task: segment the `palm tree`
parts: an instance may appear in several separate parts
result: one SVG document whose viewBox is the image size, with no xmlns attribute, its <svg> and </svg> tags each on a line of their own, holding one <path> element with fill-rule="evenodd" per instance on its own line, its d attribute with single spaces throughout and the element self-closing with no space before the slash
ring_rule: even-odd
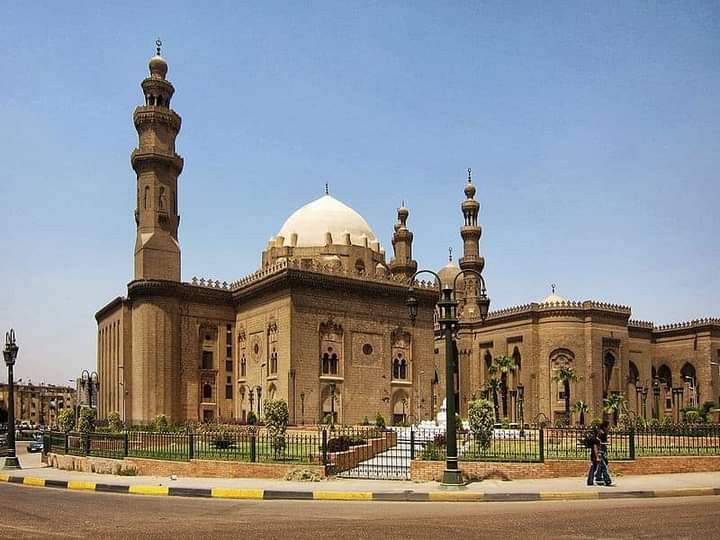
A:
<svg viewBox="0 0 720 540">
<path fill-rule="evenodd" d="M 626 411 L 627 400 L 622 394 L 612 394 L 603 400 L 603 412 L 606 414 L 613 414 L 613 424 L 618 425 L 618 416 L 620 412 Z"/>
<path fill-rule="evenodd" d="M 507 417 L 508 407 L 508 385 L 507 383 L 508 373 L 515 371 L 516 367 L 514 358 L 502 354 L 501 356 L 495 357 L 489 371 L 492 374 L 500 373 L 500 388 L 502 395 L 502 403 L 503 417 Z"/>
<path fill-rule="evenodd" d="M 585 415 L 589 413 L 590 409 L 587 403 L 581 400 L 575 403 L 573 407 L 573 411 L 579 414 L 579 425 L 584 428 L 585 422 Z"/>
<path fill-rule="evenodd" d="M 498 399 L 498 391 L 500 388 L 500 382 L 497 378 L 493 377 L 488 380 L 487 386 L 488 390 L 492 393 L 493 405 L 495 417 L 495 423 L 500 423 Z"/>
<path fill-rule="evenodd" d="M 554 381 L 562 383 L 564 391 L 565 415 L 568 420 L 570 419 L 570 383 L 579 381 L 575 368 L 566 366 L 560 368 L 557 373 L 553 378 Z"/>
</svg>

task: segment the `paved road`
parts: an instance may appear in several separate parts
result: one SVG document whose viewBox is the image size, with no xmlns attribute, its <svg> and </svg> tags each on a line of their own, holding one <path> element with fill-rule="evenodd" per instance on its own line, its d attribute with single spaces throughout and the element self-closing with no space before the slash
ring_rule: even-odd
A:
<svg viewBox="0 0 720 540">
<path fill-rule="evenodd" d="M 443 538 L 507 537 L 512 538 L 709 538 L 714 536 L 720 526 L 720 497 L 693 497 L 669 499 L 634 499 L 599 501 L 508 503 L 420 503 L 253 501 L 232 501 L 70 492 L 0 483 L 0 538 L 100 537 L 105 538 L 281 538 L 285 540 L 299 538 Z"/>
</svg>

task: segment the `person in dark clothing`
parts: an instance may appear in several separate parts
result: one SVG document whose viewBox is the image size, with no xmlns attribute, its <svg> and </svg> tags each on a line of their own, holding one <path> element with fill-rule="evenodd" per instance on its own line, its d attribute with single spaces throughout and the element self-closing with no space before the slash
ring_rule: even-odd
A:
<svg viewBox="0 0 720 540">
<path fill-rule="evenodd" d="M 591 464 L 587 480 L 587 485 L 593 485 L 597 478 L 607 486 L 611 486 L 612 482 L 607 465 L 607 442 L 608 422 L 603 422 L 596 433 L 594 433 L 590 441 L 591 456 L 590 454 Z"/>
</svg>

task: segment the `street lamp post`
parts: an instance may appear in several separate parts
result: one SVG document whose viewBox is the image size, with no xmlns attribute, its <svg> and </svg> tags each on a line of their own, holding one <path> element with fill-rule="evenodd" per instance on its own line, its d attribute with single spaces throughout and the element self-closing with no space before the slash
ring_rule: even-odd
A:
<svg viewBox="0 0 720 540">
<path fill-rule="evenodd" d="M 659 400 L 660 396 L 660 385 L 659 381 L 656 377 L 653 381 L 653 391 L 654 403 L 653 418 L 659 419 L 660 413 L 660 404 Z"/>
<path fill-rule="evenodd" d="M 4 358 L 8 371 L 8 432 L 7 436 L 8 444 L 8 454 L 5 460 L 3 469 L 20 469 L 20 464 L 16 455 L 15 440 L 15 420 L 14 397 L 14 366 L 19 348 L 16 343 L 15 333 L 12 328 L 6 335 L 6 341 L 3 353 Z"/>
<path fill-rule="evenodd" d="M 647 399 L 649 390 L 647 386 L 643 386 L 642 391 L 642 403 L 643 417 L 646 421 L 647 419 Z"/>
<path fill-rule="evenodd" d="M 692 376 L 686 376 L 685 379 L 688 383 L 690 394 L 690 404 L 693 408 L 698 406 L 697 393 L 697 389 L 696 385 L 695 380 Z"/>
<path fill-rule="evenodd" d="M 331 429 L 335 430 L 334 429 L 335 421 L 335 405 L 336 387 L 336 383 L 332 382 L 334 383 L 330 383 L 331 401 Z"/>
<path fill-rule="evenodd" d="M 410 280 L 410 286 L 408 292 L 407 305 L 411 321 L 413 325 L 417 316 L 418 304 L 413 285 L 418 275 L 425 273 L 429 273 L 433 275 L 441 288 L 440 297 L 437 303 L 440 313 L 439 322 L 441 331 L 444 337 L 446 373 L 446 410 L 447 440 L 446 467 L 443 473 L 442 484 L 450 486 L 462 486 L 462 476 L 458 467 L 455 395 L 455 370 L 457 358 L 455 351 L 454 333 L 458 325 L 457 309 L 458 303 L 455 299 L 455 288 L 459 277 L 469 273 L 475 275 L 480 283 L 480 293 L 478 297 L 478 305 L 483 323 L 489 311 L 490 300 L 487 295 L 484 279 L 480 273 L 471 269 L 460 270 L 452 284 L 443 284 L 441 279 L 435 272 L 428 270 L 421 270 L 415 273 Z"/>
<path fill-rule="evenodd" d="M 520 424 L 520 436 L 523 437 L 524 435 L 524 386 L 521 382 L 516 385 L 517 391 L 517 400 L 518 409 Z"/>
<path fill-rule="evenodd" d="M 305 393 L 304 391 L 300 393 L 301 405 L 301 425 L 304 425 L 304 405 L 305 397 Z"/>
</svg>

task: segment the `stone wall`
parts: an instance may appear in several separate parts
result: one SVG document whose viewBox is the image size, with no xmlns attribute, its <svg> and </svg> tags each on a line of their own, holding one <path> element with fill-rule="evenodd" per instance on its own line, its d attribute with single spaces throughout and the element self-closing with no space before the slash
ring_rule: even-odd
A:
<svg viewBox="0 0 720 540">
<path fill-rule="evenodd" d="M 508 480 L 552 478 L 586 476 L 590 464 L 585 460 L 547 460 L 543 463 L 477 462 L 460 462 L 460 468 L 464 476 L 469 480 L 480 480 L 490 478 Z M 684 456 L 682 457 L 648 457 L 638 458 L 634 461 L 617 461 L 610 464 L 611 474 L 632 475 L 720 471 L 720 456 Z M 411 464 L 411 480 L 440 481 L 446 463 L 439 461 L 427 461 L 413 460 Z"/>
<path fill-rule="evenodd" d="M 344 452 L 329 453 L 330 469 L 334 474 L 345 471 L 357 466 L 361 462 L 373 458 L 378 454 L 397 444 L 397 434 L 393 431 L 386 431 L 381 437 L 369 439 L 367 444 L 352 447 L 348 450 Z"/>
</svg>

